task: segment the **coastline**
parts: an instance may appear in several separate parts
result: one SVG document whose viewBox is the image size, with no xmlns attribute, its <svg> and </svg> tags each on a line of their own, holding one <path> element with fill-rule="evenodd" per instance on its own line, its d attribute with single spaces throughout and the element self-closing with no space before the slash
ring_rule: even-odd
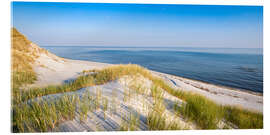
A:
<svg viewBox="0 0 270 135">
<path fill-rule="evenodd" d="M 212 85 L 213 86 L 222 88 L 233 91 L 248 93 L 253 95 L 262 96 L 263 96 L 263 91 L 262 93 L 260 92 L 256 92 L 251 90 L 236 88 L 222 85 L 216 84 L 211 83 L 199 80 L 192 79 L 190 78 L 186 78 L 184 77 L 171 74 L 160 72 L 155 71 L 151 70 L 152 72 L 157 74 L 171 76 L 177 78 L 181 80 L 187 80 L 195 82 L 204 84 L 208 85 Z"/>
<path fill-rule="evenodd" d="M 183 90 L 195 92 L 203 95 L 207 97 L 220 104 L 227 105 L 233 105 L 240 106 L 247 109 L 255 111 L 262 112 L 263 110 L 263 94 L 261 93 L 238 89 L 204 82 L 190 79 L 182 77 L 150 70 L 153 74 L 164 79 L 167 82 L 173 87 L 177 89 L 181 89 Z M 57 56 L 51 53 L 46 54 L 41 54 L 39 58 L 36 61 L 34 68 L 35 71 L 38 75 L 38 80 L 32 85 L 29 87 L 36 87 L 36 86 L 40 87 L 50 85 L 55 85 L 64 83 L 74 79 L 78 77 L 83 70 L 95 69 L 99 69 L 113 65 L 118 65 L 116 64 L 112 64 L 96 62 L 79 60 L 75 60 L 63 58 Z"/>
<path fill-rule="evenodd" d="M 214 101 L 219 104 L 225 105 L 229 105 L 238 106 L 242 108 L 249 109 L 247 110 L 254 111 L 263 112 L 263 95 L 259 93 L 244 91 L 241 90 L 228 87 L 219 86 L 214 84 L 207 83 L 200 81 L 185 78 L 168 74 L 152 71 L 155 74 L 163 79 L 173 87 L 177 89 L 198 93 Z"/>
</svg>

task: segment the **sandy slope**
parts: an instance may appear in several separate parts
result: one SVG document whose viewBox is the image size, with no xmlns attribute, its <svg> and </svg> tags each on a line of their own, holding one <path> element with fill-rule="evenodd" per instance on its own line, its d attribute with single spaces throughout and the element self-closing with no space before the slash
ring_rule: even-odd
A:
<svg viewBox="0 0 270 135">
<path fill-rule="evenodd" d="M 35 64 L 34 67 L 35 72 L 38 74 L 38 79 L 33 86 L 43 86 L 59 84 L 63 83 L 76 78 L 83 70 L 87 70 L 97 68 L 95 69 L 106 67 L 104 66 L 108 66 L 111 64 L 105 64 L 101 63 L 84 61 L 74 60 L 67 59 L 61 58 L 50 53 L 46 54 L 45 53 L 41 53 L 39 58 L 37 59 Z"/>
</svg>

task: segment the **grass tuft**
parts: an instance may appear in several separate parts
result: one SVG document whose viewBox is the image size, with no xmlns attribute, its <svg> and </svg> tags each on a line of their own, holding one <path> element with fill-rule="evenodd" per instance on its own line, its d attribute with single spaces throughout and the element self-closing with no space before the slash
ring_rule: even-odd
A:
<svg viewBox="0 0 270 135">
<path fill-rule="evenodd" d="M 216 129 L 217 127 L 218 122 L 222 119 L 223 115 L 223 113 L 221 107 L 212 101 L 200 95 L 196 94 L 190 94 L 188 98 L 186 98 L 186 104 L 184 104 L 180 111 L 181 111 L 182 115 L 187 118 L 194 121 L 203 129 Z"/>
<path fill-rule="evenodd" d="M 258 129 L 262 129 L 263 127 L 263 115 L 259 113 L 251 111 L 248 111 L 238 107 L 230 106 L 224 106 L 224 118 L 228 121 L 236 125 L 238 128 L 243 129 L 251 129 L 253 128 Z"/>
</svg>

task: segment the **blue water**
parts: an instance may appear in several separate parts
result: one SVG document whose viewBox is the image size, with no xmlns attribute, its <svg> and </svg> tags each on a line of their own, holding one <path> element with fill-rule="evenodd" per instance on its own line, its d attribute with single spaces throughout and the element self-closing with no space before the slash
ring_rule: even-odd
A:
<svg viewBox="0 0 270 135">
<path fill-rule="evenodd" d="M 126 64 L 130 63 L 134 64 L 138 64 L 152 70 L 197 80 L 220 85 L 258 92 L 263 92 L 263 54 L 262 49 L 243 49 L 221 48 L 141 48 L 109 47 L 88 47 L 78 46 L 74 47 L 62 46 L 45 46 L 43 47 L 59 56 L 70 59 L 85 60 L 115 64 Z"/>
</svg>

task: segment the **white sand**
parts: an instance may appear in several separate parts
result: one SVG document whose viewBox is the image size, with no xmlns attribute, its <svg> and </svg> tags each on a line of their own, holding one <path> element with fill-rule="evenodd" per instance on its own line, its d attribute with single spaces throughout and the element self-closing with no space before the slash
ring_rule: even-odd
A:
<svg viewBox="0 0 270 135">
<path fill-rule="evenodd" d="M 38 79 L 33 86 L 43 86 L 61 84 L 73 79 L 76 79 L 83 70 L 96 69 L 102 68 L 106 66 L 109 66 L 110 64 L 99 63 L 95 62 L 83 61 L 77 60 L 73 60 L 61 58 L 50 53 L 46 54 L 45 53 L 41 53 L 40 57 L 36 60 L 34 67 L 35 72 L 38 74 Z"/>
</svg>

